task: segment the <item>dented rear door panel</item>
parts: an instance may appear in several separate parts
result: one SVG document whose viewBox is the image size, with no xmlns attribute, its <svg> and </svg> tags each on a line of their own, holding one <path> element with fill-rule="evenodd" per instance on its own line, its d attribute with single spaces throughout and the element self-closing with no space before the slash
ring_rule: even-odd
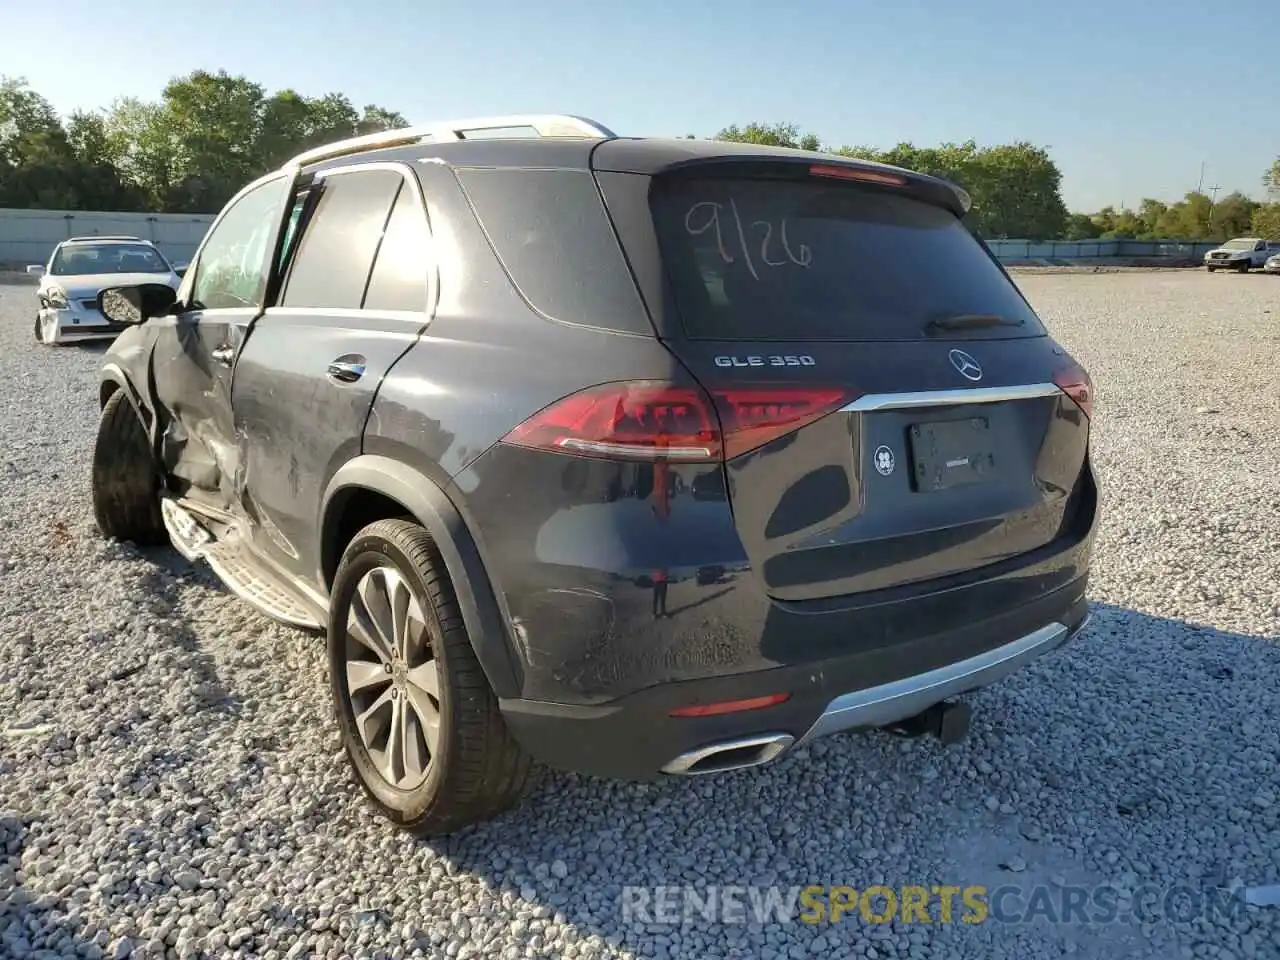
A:
<svg viewBox="0 0 1280 960">
<path fill-rule="evenodd" d="M 237 364 L 232 402 L 244 476 L 242 508 L 252 521 L 253 545 L 297 577 L 315 583 L 318 569 L 321 496 L 337 469 L 361 452 L 361 438 L 377 389 L 389 369 L 417 338 L 425 322 L 425 315 L 393 312 L 296 310 L 273 306 L 258 320 Z M 335 360 L 346 364 L 330 372 Z"/>
</svg>

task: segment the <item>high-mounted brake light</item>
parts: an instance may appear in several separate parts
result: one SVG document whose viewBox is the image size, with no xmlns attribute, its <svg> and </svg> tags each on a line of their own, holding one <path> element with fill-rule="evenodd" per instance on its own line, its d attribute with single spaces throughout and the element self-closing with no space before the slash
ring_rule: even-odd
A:
<svg viewBox="0 0 1280 960">
<path fill-rule="evenodd" d="M 873 171 L 850 167 L 831 165 L 812 165 L 809 169 L 810 176 L 859 181 L 894 186 L 906 186 L 908 181 L 905 177 L 887 172 Z"/>
<path fill-rule="evenodd" d="M 1054 382 L 1082 411 L 1088 419 L 1092 420 L 1093 398 L 1093 384 L 1087 371 L 1079 364 L 1072 360 L 1055 372 L 1053 378 Z"/>
<path fill-rule="evenodd" d="M 696 386 L 680 386 L 655 380 L 604 384 L 583 390 L 548 406 L 503 437 L 504 443 L 594 458 L 648 461 L 713 462 L 733 459 L 817 420 L 847 403 L 854 396 L 844 388 L 789 386 L 761 386 L 704 390 Z"/>
</svg>

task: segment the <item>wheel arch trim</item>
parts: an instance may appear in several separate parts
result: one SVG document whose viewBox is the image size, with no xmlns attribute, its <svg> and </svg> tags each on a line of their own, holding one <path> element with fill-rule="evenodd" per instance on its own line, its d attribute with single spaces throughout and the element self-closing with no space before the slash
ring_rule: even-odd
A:
<svg viewBox="0 0 1280 960">
<path fill-rule="evenodd" d="M 320 513 L 321 549 L 317 579 L 328 591 L 332 584 L 324 571 L 336 548 L 337 520 L 346 497 L 363 490 L 385 496 L 402 505 L 434 539 L 451 581 L 472 647 L 496 696 L 503 698 L 519 697 L 521 688 L 520 673 L 510 640 L 506 616 L 477 545 L 461 513 L 442 487 L 418 470 L 390 458 L 365 453 L 350 460 L 336 471 L 324 490 Z"/>
</svg>

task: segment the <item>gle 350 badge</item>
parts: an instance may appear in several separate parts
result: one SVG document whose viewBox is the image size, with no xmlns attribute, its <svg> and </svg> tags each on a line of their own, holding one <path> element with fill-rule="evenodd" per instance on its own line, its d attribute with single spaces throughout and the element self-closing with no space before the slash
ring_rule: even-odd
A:
<svg viewBox="0 0 1280 960">
<path fill-rule="evenodd" d="M 716 366 L 724 368 L 737 367 L 810 367 L 816 365 L 814 357 L 806 355 L 773 355 L 769 356 L 715 356 L 714 361 Z"/>
</svg>

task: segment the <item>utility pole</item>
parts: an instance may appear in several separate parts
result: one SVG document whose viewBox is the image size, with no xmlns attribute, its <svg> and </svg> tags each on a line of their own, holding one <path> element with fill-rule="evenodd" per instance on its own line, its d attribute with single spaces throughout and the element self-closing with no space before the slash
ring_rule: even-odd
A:
<svg viewBox="0 0 1280 960">
<path fill-rule="evenodd" d="M 1220 185 L 1215 185 L 1208 188 L 1211 192 L 1211 204 L 1208 217 L 1208 231 L 1211 237 L 1213 229 L 1213 224 L 1214 206 L 1216 203 L 1216 194 L 1220 189 Z"/>
<path fill-rule="evenodd" d="M 1206 166 L 1206 162 L 1202 161 L 1200 172 L 1200 176 L 1196 190 L 1197 193 L 1203 193 L 1203 184 Z"/>
</svg>

